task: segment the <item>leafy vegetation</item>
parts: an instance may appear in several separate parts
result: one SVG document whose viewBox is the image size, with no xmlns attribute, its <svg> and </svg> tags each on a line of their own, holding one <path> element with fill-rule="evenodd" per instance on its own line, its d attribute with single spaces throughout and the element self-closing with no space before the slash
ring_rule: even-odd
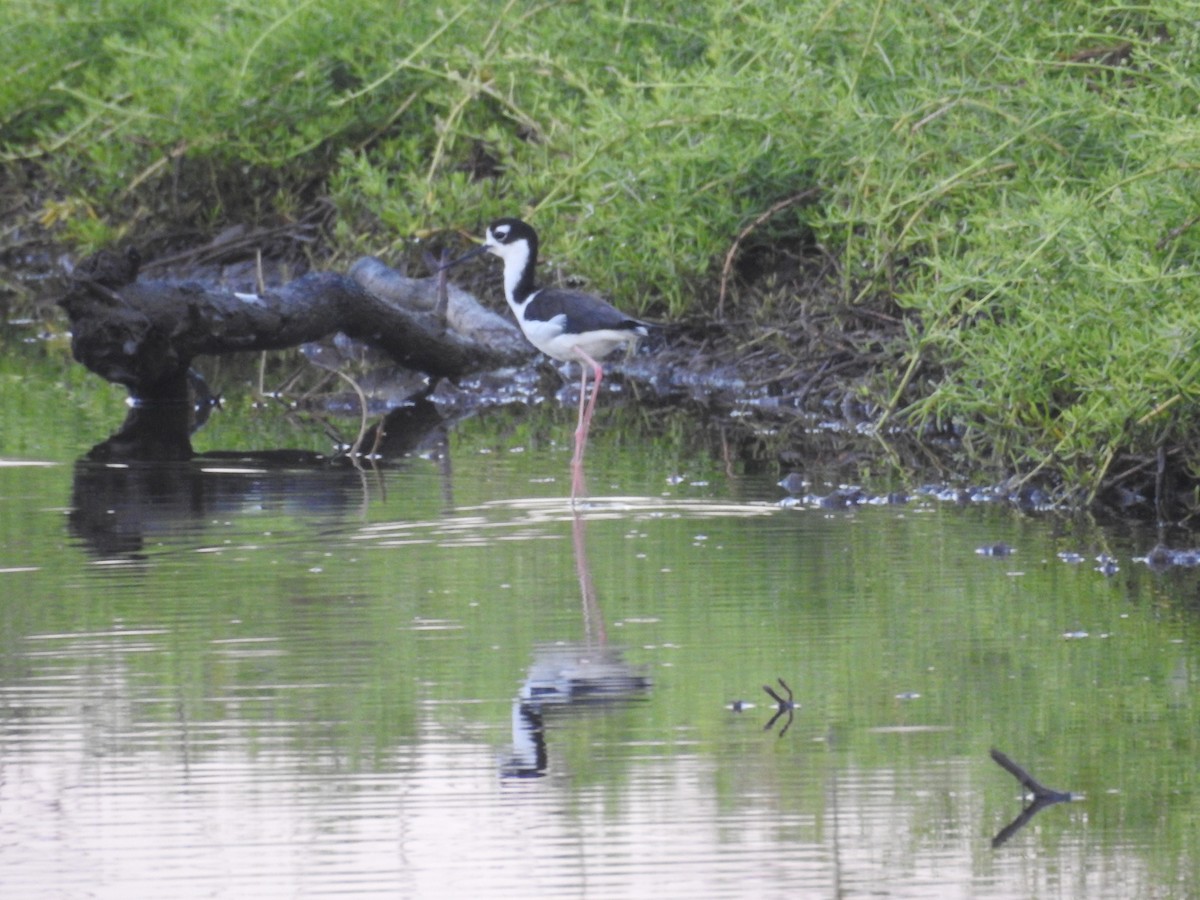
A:
<svg viewBox="0 0 1200 900">
<path fill-rule="evenodd" d="M 337 206 L 332 252 L 409 252 L 412 240 L 454 230 L 473 233 L 499 213 L 526 214 L 548 233 L 547 253 L 558 270 L 585 275 L 628 308 L 672 319 L 713 314 L 723 258 L 741 235 L 735 291 L 720 310 L 783 322 L 806 316 L 814 284 L 778 283 L 785 255 L 824 262 L 821 302 L 842 309 L 874 309 L 901 322 L 860 391 L 880 414 L 917 424 L 966 426 L 974 453 L 1013 471 L 1049 471 L 1090 492 L 1161 449 L 1198 475 L 1200 458 L 1185 449 L 1200 429 L 1192 336 L 1200 330 L 1196 261 L 1200 249 L 1200 23 L 1190 2 L 1031 5 L 1013 0 L 970 6 L 938 0 L 920 7 L 861 0 L 793 2 L 486 4 L 467 0 L 401 6 L 377 1 L 107 0 L 91 3 L 10 0 L 2 38 L 7 64 L 0 86 L 0 131 L 5 172 L 30 195 L 29 212 L 82 247 L 252 219 L 291 219 L 322 196 Z"/>
</svg>

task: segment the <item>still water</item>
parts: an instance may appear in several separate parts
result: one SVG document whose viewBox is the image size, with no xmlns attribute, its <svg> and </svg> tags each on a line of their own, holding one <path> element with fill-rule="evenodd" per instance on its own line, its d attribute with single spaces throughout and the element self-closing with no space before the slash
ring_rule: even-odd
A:
<svg viewBox="0 0 1200 900">
<path fill-rule="evenodd" d="M 375 470 L 276 468 L 234 461 L 123 468 L 11 453 L 0 467 L 0 886 L 3 897 L 831 897 L 1116 898 L 1196 896 L 1200 867 L 1197 575 L 1189 570 L 1157 574 L 1134 558 L 1154 546 L 1155 536 L 985 505 L 963 507 L 927 499 L 847 510 L 780 507 L 779 473 L 748 475 L 703 451 L 666 453 L 623 432 L 602 408 L 588 462 L 592 500 L 573 511 L 567 500 L 569 448 L 513 428 L 502 441 L 451 435 L 447 449 Z M 995 847 L 996 837 L 1027 805 L 1020 784 L 988 756 L 999 748 L 1045 785 L 1082 796 L 1044 809 Z M 554 428 L 569 440 L 572 410 L 553 413 Z M 1016 550 L 1005 557 L 975 552 L 1001 541 Z M 1115 574 L 1096 572 L 1100 552 L 1118 561 Z"/>
</svg>

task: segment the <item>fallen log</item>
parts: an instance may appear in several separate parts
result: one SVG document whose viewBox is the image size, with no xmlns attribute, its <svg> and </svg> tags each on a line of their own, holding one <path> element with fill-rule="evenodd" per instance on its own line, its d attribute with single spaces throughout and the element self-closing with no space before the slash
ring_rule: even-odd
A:
<svg viewBox="0 0 1200 900">
<path fill-rule="evenodd" d="M 454 332 L 478 346 L 488 348 L 501 362 L 483 368 L 497 368 L 501 365 L 528 361 L 535 352 L 511 318 L 499 315 L 484 307 L 469 293 L 448 283 L 445 323 Z M 350 277 L 372 294 L 388 302 L 432 316 L 438 317 L 438 279 L 413 279 L 405 277 L 374 257 L 364 257 L 355 262 L 349 270 Z"/>
<path fill-rule="evenodd" d="M 404 367 L 432 376 L 453 378 L 528 361 L 533 352 L 514 324 L 482 307 L 468 293 L 450 287 L 444 316 L 437 308 L 438 280 L 405 278 L 371 257 L 355 263 L 350 276 L 327 272 L 313 273 L 257 295 L 236 293 L 193 282 L 137 280 L 137 254 L 122 258 L 102 253 L 81 264 L 61 305 L 70 319 L 74 359 L 107 380 L 127 386 L 133 401 L 129 417 L 119 433 L 92 451 L 95 455 L 163 459 L 190 458 L 191 448 L 187 430 L 188 371 L 197 356 L 286 349 L 322 339 L 339 332 L 382 351 Z"/>
</svg>

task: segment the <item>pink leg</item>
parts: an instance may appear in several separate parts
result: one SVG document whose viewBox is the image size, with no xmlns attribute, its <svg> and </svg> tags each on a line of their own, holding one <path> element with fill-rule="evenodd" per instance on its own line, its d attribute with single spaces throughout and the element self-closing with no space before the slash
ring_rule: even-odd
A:
<svg viewBox="0 0 1200 900">
<path fill-rule="evenodd" d="M 600 364 L 577 346 L 574 351 L 579 355 L 581 362 L 581 387 L 578 424 L 575 436 L 575 450 L 572 462 L 572 499 L 585 494 L 586 490 L 584 482 L 583 461 L 590 424 L 596 405 L 603 374 Z M 592 368 L 593 379 L 591 396 L 587 399 L 588 365 Z"/>
<path fill-rule="evenodd" d="M 572 500 L 586 494 L 586 489 L 582 467 L 583 450 L 582 437 L 586 407 L 587 383 L 587 365 L 581 365 L 581 378 L 577 428 L 574 437 L 574 449 L 571 466 L 572 470 L 572 483 L 571 496 Z"/>
</svg>

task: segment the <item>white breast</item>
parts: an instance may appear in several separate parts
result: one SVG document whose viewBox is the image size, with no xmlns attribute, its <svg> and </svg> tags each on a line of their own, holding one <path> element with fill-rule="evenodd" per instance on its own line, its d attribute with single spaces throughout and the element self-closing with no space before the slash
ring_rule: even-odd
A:
<svg viewBox="0 0 1200 900">
<path fill-rule="evenodd" d="M 595 361 L 607 356 L 619 347 L 629 342 L 631 336 L 625 331 L 603 330 L 577 334 L 565 332 L 566 315 L 558 315 L 549 320 L 527 320 L 518 313 L 518 320 L 528 340 L 542 352 L 555 359 L 562 361 L 584 361 L 576 351 L 580 349 Z"/>
</svg>

